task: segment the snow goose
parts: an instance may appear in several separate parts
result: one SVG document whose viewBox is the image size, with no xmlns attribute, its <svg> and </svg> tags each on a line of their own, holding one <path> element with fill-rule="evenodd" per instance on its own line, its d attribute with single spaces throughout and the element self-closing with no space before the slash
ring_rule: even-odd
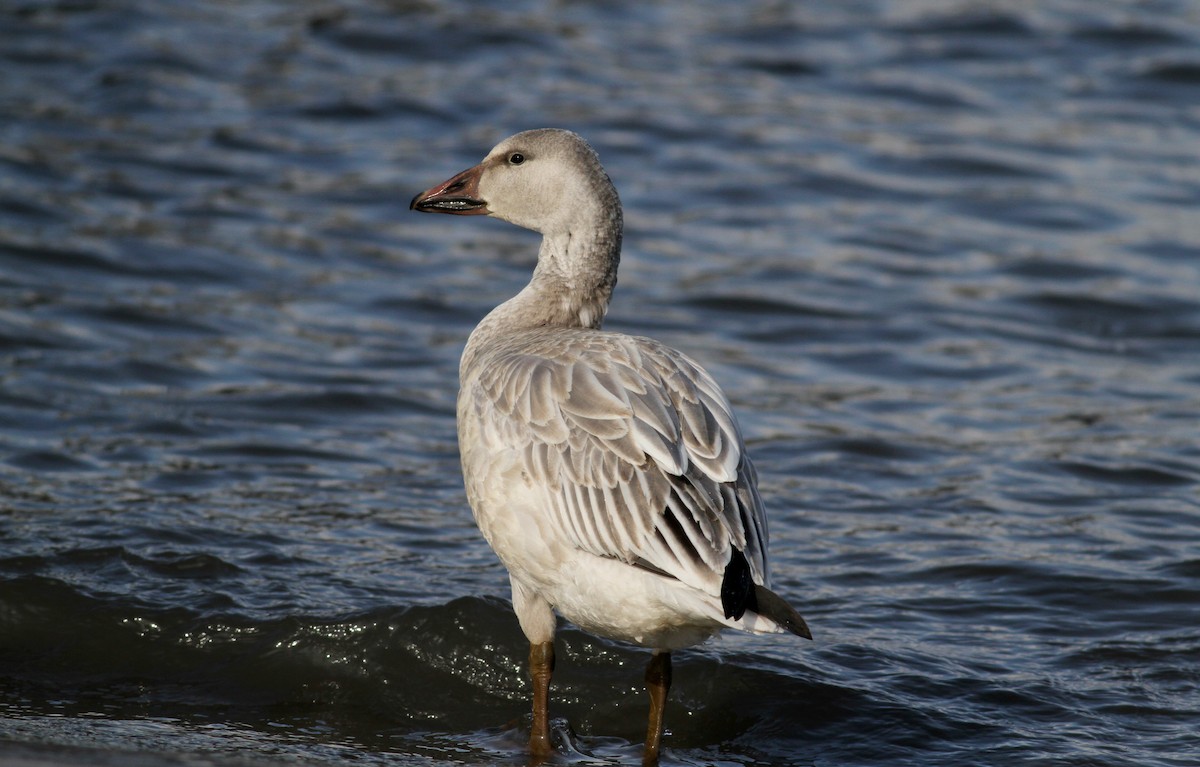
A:
<svg viewBox="0 0 1200 767">
<path fill-rule="evenodd" d="M 662 736 L 664 702 L 671 683 L 670 651 L 695 645 L 726 626 L 755 633 L 787 632 L 812 638 L 802 617 L 768 588 L 767 527 L 754 471 L 729 402 L 712 377 L 690 358 L 654 340 L 600 330 L 616 282 L 622 236 L 622 210 L 616 190 L 590 146 L 572 131 L 543 129 L 521 132 L 499 143 L 481 163 L 414 197 L 409 208 L 423 212 L 493 216 L 544 235 L 530 284 L 486 316 L 470 336 L 462 356 L 457 410 L 459 443 L 466 490 L 477 525 L 510 574 L 513 608 L 529 644 L 534 706 L 529 750 L 539 759 L 552 753 L 548 716 L 549 685 L 554 664 L 555 611 L 586 631 L 653 649 L 645 678 L 651 703 L 643 763 L 657 763 Z"/>
</svg>

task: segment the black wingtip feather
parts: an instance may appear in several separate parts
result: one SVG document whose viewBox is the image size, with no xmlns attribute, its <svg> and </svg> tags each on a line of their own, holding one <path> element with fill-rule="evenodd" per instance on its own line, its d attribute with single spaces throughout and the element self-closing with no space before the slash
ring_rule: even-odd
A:
<svg viewBox="0 0 1200 767">
<path fill-rule="evenodd" d="M 757 613 L 771 620 L 790 633 L 811 640 L 812 635 L 803 617 L 782 598 L 768 589 L 753 582 L 749 564 L 743 552 L 733 547 L 730 560 L 724 571 L 721 590 L 721 600 L 725 617 L 740 620 L 747 611 Z"/>
<path fill-rule="evenodd" d="M 747 610 L 758 611 L 755 585 L 752 578 L 749 564 L 743 552 L 733 547 L 730 560 L 724 571 L 721 589 L 721 600 L 725 617 L 740 620 Z"/>
</svg>

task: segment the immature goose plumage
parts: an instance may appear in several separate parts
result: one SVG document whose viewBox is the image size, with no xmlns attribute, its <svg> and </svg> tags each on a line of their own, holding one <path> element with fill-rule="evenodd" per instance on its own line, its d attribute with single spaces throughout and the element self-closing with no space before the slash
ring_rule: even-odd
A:
<svg viewBox="0 0 1200 767">
<path fill-rule="evenodd" d="M 617 192 L 589 144 L 568 130 L 542 129 L 520 133 L 501 142 L 478 165 L 414 197 L 411 209 L 463 215 L 486 214 L 541 233 L 543 238 L 532 280 L 518 295 L 491 311 L 471 334 L 461 360 L 457 426 L 465 484 L 478 527 L 510 573 L 514 610 L 531 645 L 530 668 L 534 690 L 531 750 L 539 758 L 550 753 L 548 690 L 554 659 L 555 610 L 585 631 L 655 649 L 645 677 L 652 702 L 644 762 L 656 763 L 661 743 L 663 707 L 671 676 L 670 651 L 697 644 L 725 626 L 761 634 L 787 631 L 811 639 L 803 618 L 768 588 L 767 527 L 754 471 L 727 398 L 709 374 L 685 355 L 653 340 L 600 330 L 616 280 L 622 235 L 622 214 Z"/>
</svg>

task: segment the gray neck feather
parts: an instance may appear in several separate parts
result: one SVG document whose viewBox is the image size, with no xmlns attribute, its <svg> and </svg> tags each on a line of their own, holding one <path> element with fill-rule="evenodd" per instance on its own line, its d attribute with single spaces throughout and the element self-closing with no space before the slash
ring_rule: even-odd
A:
<svg viewBox="0 0 1200 767">
<path fill-rule="evenodd" d="M 544 232 L 537 264 L 530 282 L 522 291 L 489 313 L 470 336 L 462 361 L 463 370 L 467 370 L 478 354 L 493 346 L 506 335 L 515 331 L 543 327 L 600 329 L 616 282 L 621 249 L 623 220 L 620 203 L 614 187 L 602 170 L 594 194 L 573 207 L 568 224 L 557 231 Z"/>
</svg>

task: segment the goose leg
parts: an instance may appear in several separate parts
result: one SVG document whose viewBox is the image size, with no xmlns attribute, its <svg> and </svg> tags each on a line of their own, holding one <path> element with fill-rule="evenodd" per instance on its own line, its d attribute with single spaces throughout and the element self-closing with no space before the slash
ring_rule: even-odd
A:
<svg viewBox="0 0 1200 767">
<path fill-rule="evenodd" d="M 529 664 L 533 691 L 533 714 L 530 741 L 530 752 L 538 760 L 549 756 L 553 750 L 550 737 L 548 708 L 549 696 L 549 688 L 555 662 L 553 641 L 530 644 Z"/>
<path fill-rule="evenodd" d="M 651 703 L 643 760 L 644 767 L 652 767 L 658 764 L 664 721 L 664 713 L 665 703 L 672 679 L 671 652 L 655 650 L 647 669 L 645 679 Z"/>
</svg>

